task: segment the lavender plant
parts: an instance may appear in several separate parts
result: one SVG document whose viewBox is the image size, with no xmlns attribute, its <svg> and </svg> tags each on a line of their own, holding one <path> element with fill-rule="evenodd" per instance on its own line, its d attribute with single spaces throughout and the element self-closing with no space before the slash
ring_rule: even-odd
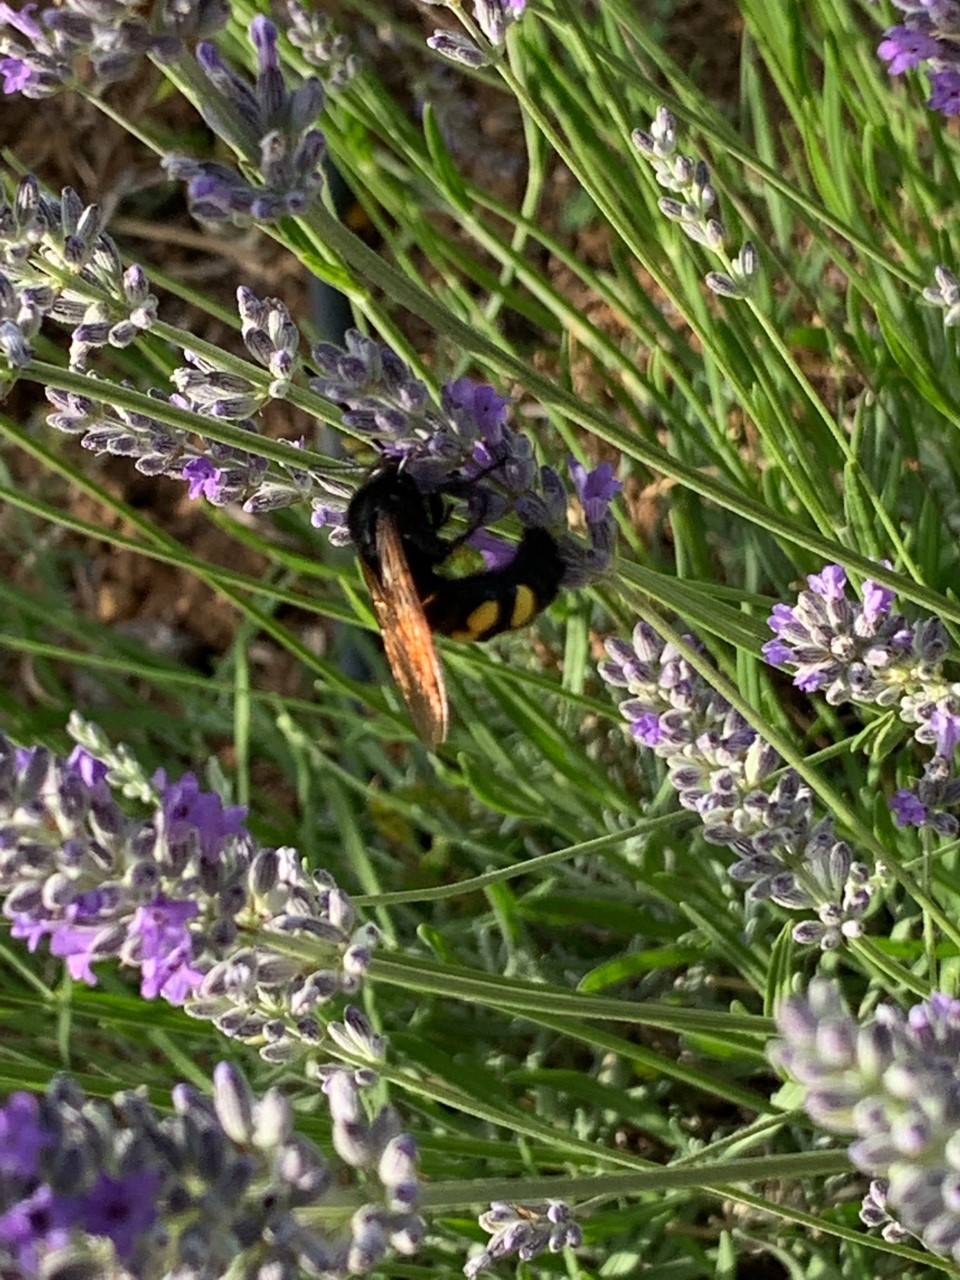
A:
<svg viewBox="0 0 960 1280">
<path fill-rule="evenodd" d="M 960 10 L 952 0 L 936 0 L 932 3 L 917 3 L 912 0 L 894 0 L 895 5 L 902 13 L 904 21 L 887 29 L 877 51 L 880 58 L 888 63 L 890 75 L 899 75 L 908 70 L 925 64 L 929 75 L 930 97 L 926 105 L 948 117 L 960 113 L 960 43 L 955 39 Z"/>
<path fill-rule="evenodd" d="M 813 911 L 816 915 L 793 926 L 793 940 L 829 951 L 860 937 L 881 873 L 878 867 L 855 859 L 849 843 L 837 838 L 831 817 L 816 817 L 812 792 L 793 769 L 784 769 L 776 752 L 686 661 L 674 645 L 661 643 L 651 625 L 639 622 L 629 642 L 616 638 L 605 641 L 608 658 L 599 665 L 600 676 L 613 688 L 625 688 L 630 696 L 618 704 L 635 741 L 664 760 L 680 805 L 698 815 L 706 843 L 730 848 L 738 859 L 728 870 L 734 881 L 748 884 L 748 901 L 772 901 L 787 909 Z M 691 636 L 684 643 L 697 647 Z"/>
<path fill-rule="evenodd" d="M 508 398 L 466 377 L 444 385 L 439 406 L 430 403 L 428 389 L 390 348 L 349 330 L 344 349 L 318 343 L 310 357 L 322 376 L 310 379 L 318 400 L 343 408 L 342 424 L 367 439 L 380 456 L 403 462 L 426 493 L 467 485 L 474 533 L 481 538 L 487 523 L 516 508 L 525 523 L 547 528 L 558 538 L 569 566 L 566 583 L 577 586 L 603 575 L 609 567 L 614 539 L 610 501 L 620 487 L 606 462 L 590 471 L 574 460 L 571 473 L 584 510 L 590 546 L 586 547 L 567 532 L 564 483 L 555 468 L 537 468 L 528 438 L 507 426 Z M 241 285 L 238 300 L 243 341 L 251 357 L 271 375 L 269 379 L 233 358 L 182 348 L 187 364 L 171 371 L 175 394 L 150 387 L 158 417 L 52 384 L 45 389 L 55 411 L 47 421 L 58 430 L 78 437 L 88 451 L 131 457 L 144 475 L 177 475 L 188 482 L 190 495 L 223 506 L 240 501 L 251 514 L 311 500 L 316 525 L 330 524 L 335 541 L 345 540 L 345 502 L 332 506 L 325 498 L 332 491 L 343 498 L 351 491 L 329 473 L 293 462 L 304 441 L 293 441 L 275 466 L 257 450 L 257 416 L 268 402 L 294 395 L 293 377 L 302 370 L 297 327 L 280 299 L 261 300 Z M 84 370 L 92 351 L 103 346 L 124 347 L 155 323 L 157 302 L 139 265 L 122 272 L 119 254 L 94 206 L 84 210 L 71 190 L 58 203 L 42 196 L 33 177 L 21 181 L 12 203 L 0 208 L 8 275 L 0 278 L 10 303 L 1 336 L 12 371 L 27 364 L 42 316 L 73 325 L 70 367 Z M 206 417 L 250 436 L 250 449 L 215 440 L 194 442 L 189 431 L 162 417 L 162 404 L 185 410 L 199 427 Z M 509 558 L 509 546 L 489 535 L 483 544 L 493 560 Z M 110 300 L 85 304 L 84 294 L 96 291 Z"/>
<path fill-rule="evenodd" d="M 418 1266 L 507 1275 L 519 1263 L 569 1269 L 765 1275 L 765 1250 L 796 1274 L 923 1275 L 952 1266 L 951 1037 L 957 953 L 955 699 L 958 373 L 955 350 L 957 145 L 949 127 L 955 6 L 735 0 L 725 22 L 705 6 L 664 34 L 634 4 L 494 3 L 376 8 L 351 0 L 331 20 L 300 5 L 64 3 L 0 9 L 0 68 L 9 125 L 0 226 L 0 376 L 6 396 L 0 494 L 0 730 L 0 868 L 6 939 L 0 1057 L 15 1100 L 0 1120 L 40 1149 L 0 1178 L 1 1268 L 25 1274 L 387 1274 L 416 1249 Z M 562 557 L 564 591 L 532 628 L 487 647 L 438 642 L 455 721 L 450 743 L 431 757 L 415 748 L 371 642 L 343 514 L 356 489 L 382 464 L 409 474 L 452 551 L 443 576 L 494 566 L 524 603 L 509 566 L 524 529 L 545 530 Z M 82 1163 L 35 1126 L 69 1099 L 69 1134 L 95 1132 Z M 308 275 L 341 289 L 349 317 L 337 330 L 304 297 Z M 279 1066 L 297 1114 L 249 1094 L 223 1053 L 242 1061 L 258 1096 Z M 315 1142 L 316 1203 L 294 1205 L 303 1135 Z M 177 1079 L 173 1116 L 90 1099 L 138 1089 L 160 1105 Z M 775 1094 L 764 1051 L 780 1004 L 779 1063 L 801 1087 Z M 282 1109 L 279 1147 L 257 1127 Z M 619 724 L 600 683 L 623 690 Z M 932 97 L 901 71 L 928 69 Z M 247 1120 L 222 1120 L 227 1093 Z"/>
<path fill-rule="evenodd" d="M 377 938 L 376 928 L 358 923 L 351 901 L 326 874 L 310 873 L 294 849 L 261 849 L 245 830 L 243 806 L 224 807 L 218 794 L 201 791 L 192 773 L 170 783 L 161 769 L 147 788 L 148 812 L 141 820 L 124 815 L 110 789 L 107 764 L 79 746 L 64 760 L 38 748 L 16 751 L 5 741 L 0 742 L 0 813 L 5 836 L 0 888 L 12 938 L 25 940 L 32 951 L 47 939 L 51 954 L 65 959 L 71 977 L 96 985 L 95 964 L 118 958 L 140 971 L 140 995 L 185 1005 L 192 1016 L 213 1019 L 222 1033 L 259 1046 L 266 1059 L 281 1063 L 324 1036 L 324 1024 L 316 1012 L 336 996 L 357 994 Z M 79 725 L 83 738 L 103 749 L 100 736 Z M 313 941 L 300 957 L 290 946 Z"/>
<path fill-rule="evenodd" d="M 422 1240 L 423 1224 L 416 1214 L 417 1191 L 416 1149 L 387 1107 L 366 1120 L 356 1087 L 339 1072 L 327 1092 L 336 1158 L 297 1130 L 294 1109 L 282 1091 L 273 1087 L 258 1098 L 236 1065 L 222 1061 L 215 1070 L 212 1096 L 206 1097 L 192 1085 L 180 1082 L 171 1090 L 172 1111 L 165 1115 L 138 1090 L 118 1093 L 110 1100 L 88 1096 L 71 1076 L 56 1076 L 44 1094 L 13 1092 L 0 1109 L 0 1132 L 4 1134 L 3 1181 L 0 1196 L 0 1262 L 8 1275 L 162 1277 L 320 1273 L 345 1277 L 367 1274 L 388 1255 L 411 1256 Z"/>
<path fill-rule="evenodd" d="M 916 1236 L 935 1254 L 957 1259 L 960 1237 L 953 1152 L 957 1138 L 957 1038 L 960 1003 L 937 992 L 905 1013 L 891 1004 L 880 1004 L 870 1019 L 859 1020 L 850 1013 L 836 984 L 822 979 L 802 995 L 785 1000 L 777 1019 L 781 1038 L 771 1046 L 772 1059 L 803 1088 L 803 1105 L 815 1122 L 830 1132 L 855 1137 L 847 1152 L 855 1167 L 873 1178 L 860 1215 L 869 1226 L 883 1225 L 886 1238 L 894 1242 Z"/>
<path fill-rule="evenodd" d="M 827 701 L 836 705 L 848 701 L 895 710 L 900 720 L 914 726 L 914 741 L 937 749 L 915 788 L 899 788 L 889 802 L 899 825 L 930 826 L 940 835 L 954 836 L 960 828 L 956 815 L 946 812 L 960 800 L 960 782 L 953 775 L 953 760 L 960 737 L 960 717 L 956 714 L 958 686 L 945 678 L 944 661 L 949 655 L 949 640 L 941 619 L 935 617 L 910 624 L 904 616 L 892 612 L 894 593 L 871 580 L 864 581 L 862 603 L 846 596 L 847 578 L 842 566 L 832 565 L 807 579 L 811 590 L 801 592 L 794 606 L 776 605 L 768 623 L 777 636 L 762 647 L 767 661 L 793 668 L 795 686 L 806 691 L 822 690 Z"/>
</svg>

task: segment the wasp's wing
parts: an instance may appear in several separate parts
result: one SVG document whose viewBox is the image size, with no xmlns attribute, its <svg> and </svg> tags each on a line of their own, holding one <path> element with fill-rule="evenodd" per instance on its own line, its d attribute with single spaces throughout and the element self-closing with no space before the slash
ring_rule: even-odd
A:
<svg viewBox="0 0 960 1280">
<path fill-rule="evenodd" d="M 380 568 L 380 576 L 362 560 L 361 564 L 382 634 L 386 656 L 393 675 L 408 707 L 417 732 L 427 747 L 434 748 L 445 740 L 448 727 L 448 705 L 443 675 L 431 634 L 394 519 L 389 513 L 380 513 L 377 520 L 376 545 Z"/>
</svg>

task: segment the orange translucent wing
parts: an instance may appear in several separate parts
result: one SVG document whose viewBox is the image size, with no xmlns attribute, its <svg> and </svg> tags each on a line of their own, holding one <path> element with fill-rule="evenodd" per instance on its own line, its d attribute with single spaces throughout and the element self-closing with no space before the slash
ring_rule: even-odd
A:
<svg viewBox="0 0 960 1280">
<path fill-rule="evenodd" d="M 414 583 L 395 522 L 390 514 L 381 514 L 377 521 L 376 544 L 380 567 L 380 577 L 367 565 L 361 563 L 383 639 L 386 656 L 395 680 L 406 703 L 419 736 L 428 747 L 434 748 L 446 739 L 449 718 L 447 697 L 442 671 L 428 623 Z"/>
</svg>

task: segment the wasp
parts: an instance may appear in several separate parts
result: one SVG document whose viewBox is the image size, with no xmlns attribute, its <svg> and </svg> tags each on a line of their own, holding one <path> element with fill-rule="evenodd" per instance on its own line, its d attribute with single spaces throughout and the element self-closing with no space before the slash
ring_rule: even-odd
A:
<svg viewBox="0 0 960 1280">
<path fill-rule="evenodd" d="M 381 632 L 388 662 L 421 739 L 431 749 L 445 740 L 450 715 L 443 673 L 433 640 L 433 632 L 466 641 L 485 641 L 500 633 L 525 626 L 557 596 L 565 568 L 556 539 L 542 528 L 526 528 L 513 558 L 506 565 L 455 578 L 438 571 L 470 534 L 448 539 L 440 535 L 451 513 L 443 498 L 462 491 L 464 481 L 437 493 L 423 494 L 412 477 L 396 463 L 381 467 L 355 494 L 347 510 L 347 526 L 355 544 Z"/>
</svg>

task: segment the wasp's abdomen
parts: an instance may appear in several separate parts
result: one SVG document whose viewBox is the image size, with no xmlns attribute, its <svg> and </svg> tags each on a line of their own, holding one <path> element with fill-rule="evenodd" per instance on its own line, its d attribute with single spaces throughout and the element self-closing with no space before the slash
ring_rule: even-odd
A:
<svg viewBox="0 0 960 1280">
<path fill-rule="evenodd" d="M 512 562 L 501 568 L 452 579 L 434 576 L 429 590 L 422 597 L 425 614 L 432 630 L 460 641 L 484 641 L 504 632 L 518 629 L 526 625 L 557 596 L 565 569 L 556 540 L 543 529 L 526 529 Z"/>
</svg>

